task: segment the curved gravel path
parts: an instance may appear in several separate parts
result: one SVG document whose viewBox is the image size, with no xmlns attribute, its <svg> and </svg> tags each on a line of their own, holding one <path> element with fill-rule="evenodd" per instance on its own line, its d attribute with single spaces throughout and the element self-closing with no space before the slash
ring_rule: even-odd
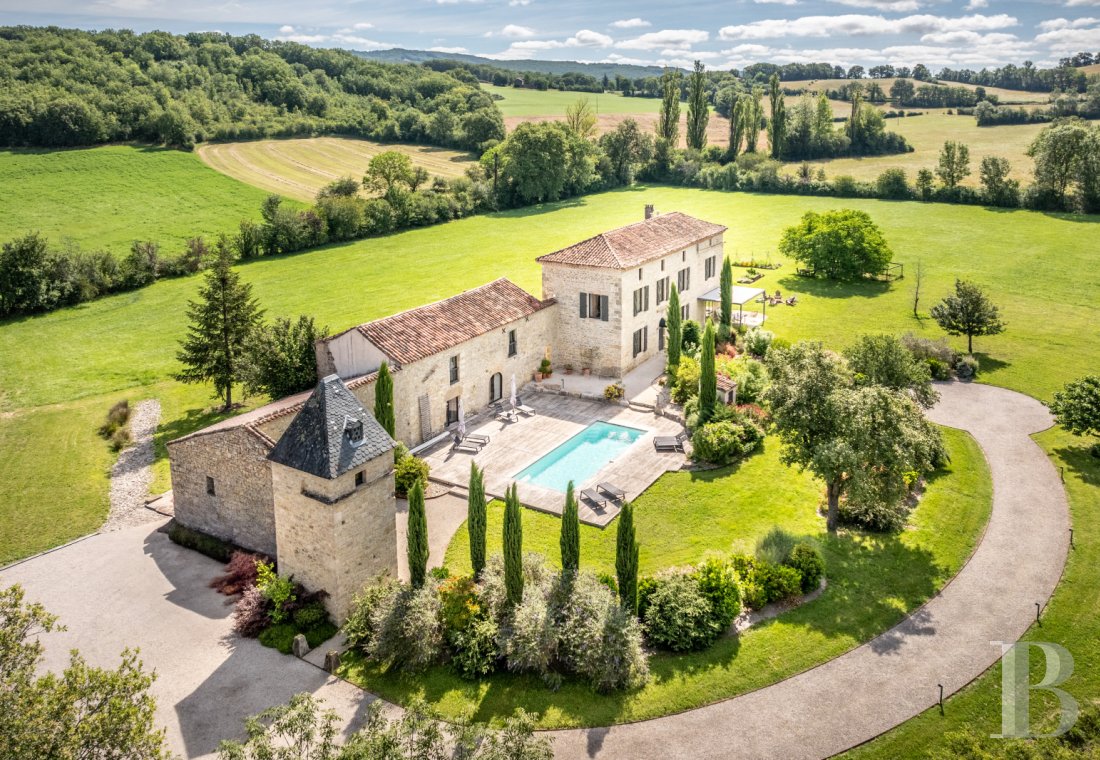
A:
<svg viewBox="0 0 1100 760">
<path fill-rule="evenodd" d="M 153 438 L 159 421 L 161 409 L 160 402 L 155 399 L 147 399 L 136 405 L 128 419 L 133 443 L 121 452 L 111 471 L 110 486 L 110 513 L 100 531 L 111 531 L 160 519 L 160 515 L 144 508 L 153 478 L 152 465 L 155 459 L 155 454 Z"/>
<path fill-rule="evenodd" d="M 743 696 L 673 716 L 614 727 L 553 732 L 557 758 L 817 758 L 828 757 L 869 740 L 936 704 L 940 682 L 949 696 L 993 665 L 1001 652 L 990 641 L 1016 641 L 1035 620 L 1035 602 L 1046 603 L 1058 583 L 1067 556 L 1069 520 L 1065 493 L 1055 468 L 1028 435 L 1051 426 L 1049 411 L 1033 398 L 993 386 L 957 383 L 940 385 L 941 400 L 928 416 L 935 422 L 968 431 L 980 443 L 991 469 L 994 495 L 992 512 L 986 532 L 970 561 L 941 592 L 896 627 L 848 653 L 800 675 Z"/>
</svg>

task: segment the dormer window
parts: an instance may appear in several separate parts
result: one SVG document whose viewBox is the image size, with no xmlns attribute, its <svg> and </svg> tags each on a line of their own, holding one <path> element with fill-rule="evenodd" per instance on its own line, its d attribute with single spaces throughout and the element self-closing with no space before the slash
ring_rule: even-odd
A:
<svg viewBox="0 0 1100 760">
<path fill-rule="evenodd" d="M 349 417 L 345 422 L 344 434 L 346 439 L 354 446 L 358 446 L 363 442 L 364 432 L 363 422 Z"/>
</svg>

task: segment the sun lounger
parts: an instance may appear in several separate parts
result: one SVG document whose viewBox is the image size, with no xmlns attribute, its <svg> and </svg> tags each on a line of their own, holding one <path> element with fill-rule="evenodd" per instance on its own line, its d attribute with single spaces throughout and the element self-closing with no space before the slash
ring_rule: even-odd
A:
<svg viewBox="0 0 1100 760">
<path fill-rule="evenodd" d="M 683 451 L 683 443 L 687 438 L 687 434 L 682 432 L 676 436 L 658 436 L 654 438 L 654 442 L 655 450 L 659 452 L 666 451 Z"/>
<path fill-rule="evenodd" d="M 464 439 L 464 440 L 472 442 L 480 446 L 484 446 L 490 442 L 490 437 L 486 435 L 476 434 L 467 434 Z"/>
<path fill-rule="evenodd" d="M 497 412 L 496 417 L 497 420 L 505 422 L 514 422 L 516 419 L 516 413 L 510 409 L 503 409 Z"/>
<path fill-rule="evenodd" d="M 597 490 L 605 493 L 612 498 L 620 502 L 625 501 L 626 495 L 625 491 L 610 483 L 604 482 L 600 482 L 596 487 Z"/>
<path fill-rule="evenodd" d="M 463 451 L 473 453 L 480 453 L 481 446 L 475 443 L 464 440 L 457 440 L 452 445 L 452 451 Z"/>
<path fill-rule="evenodd" d="M 533 416 L 536 414 L 536 410 L 528 405 L 522 404 L 517 404 L 516 410 L 521 413 L 527 416 Z"/>
<path fill-rule="evenodd" d="M 589 502 L 598 508 L 603 508 L 610 500 L 605 496 L 594 489 L 583 489 L 580 494 L 581 499 Z"/>
</svg>

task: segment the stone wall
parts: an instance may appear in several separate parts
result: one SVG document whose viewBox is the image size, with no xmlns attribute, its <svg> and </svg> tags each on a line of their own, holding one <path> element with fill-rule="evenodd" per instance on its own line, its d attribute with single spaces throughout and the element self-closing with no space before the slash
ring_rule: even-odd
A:
<svg viewBox="0 0 1100 760">
<path fill-rule="evenodd" d="M 567 364 L 572 364 L 577 373 L 587 368 L 595 375 L 606 377 L 619 377 L 621 370 L 623 305 L 622 274 L 619 270 L 552 263 L 542 264 L 543 297 L 557 299 L 557 348 L 553 364 L 559 372 Z M 609 311 L 608 320 L 581 318 L 579 297 L 581 292 L 608 296 Z"/>
<path fill-rule="evenodd" d="M 243 427 L 220 430 L 171 442 L 168 446 L 176 520 L 185 526 L 233 543 L 244 548 L 274 556 L 276 552 L 276 537 L 268 446 L 256 435 Z M 207 493 L 207 477 L 213 478 L 214 495 Z M 287 425 L 292 415 L 287 415 Z"/>
<path fill-rule="evenodd" d="M 336 621 L 343 623 L 355 594 L 370 580 L 383 572 L 397 578 L 396 517 L 392 456 L 387 453 L 333 480 L 322 479 L 278 464 L 272 463 L 275 520 L 280 574 L 292 575 L 309 589 L 328 591 L 326 606 Z M 355 486 L 356 473 L 362 473 L 363 485 Z"/>
</svg>

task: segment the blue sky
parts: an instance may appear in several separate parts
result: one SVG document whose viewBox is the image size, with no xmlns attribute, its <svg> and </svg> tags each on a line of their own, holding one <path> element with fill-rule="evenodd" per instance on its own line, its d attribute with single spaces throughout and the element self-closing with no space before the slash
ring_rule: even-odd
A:
<svg viewBox="0 0 1100 760">
<path fill-rule="evenodd" d="M 57 0 L 20 1 L 0 0 L 0 24 L 51 24 L 89 28 L 127 27 L 141 31 L 160 29 L 176 32 L 213 30 L 291 40 L 317 46 L 367 50 L 394 47 L 463 52 L 494 57 L 618 62 L 686 66 L 697 57 L 710 68 L 740 67 L 752 62 L 825 61 L 846 66 L 882 63 L 976 68 L 1030 60 L 1045 66 L 1080 50 L 1100 53 L 1100 0 L 1034 0 L 1026 3 L 994 0 L 734 0 L 730 2 L 583 2 L 579 0 L 406 0 L 402 1 L 318 0 L 307 2 L 240 0 L 96 0 L 82 4 Z"/>
</svg>

